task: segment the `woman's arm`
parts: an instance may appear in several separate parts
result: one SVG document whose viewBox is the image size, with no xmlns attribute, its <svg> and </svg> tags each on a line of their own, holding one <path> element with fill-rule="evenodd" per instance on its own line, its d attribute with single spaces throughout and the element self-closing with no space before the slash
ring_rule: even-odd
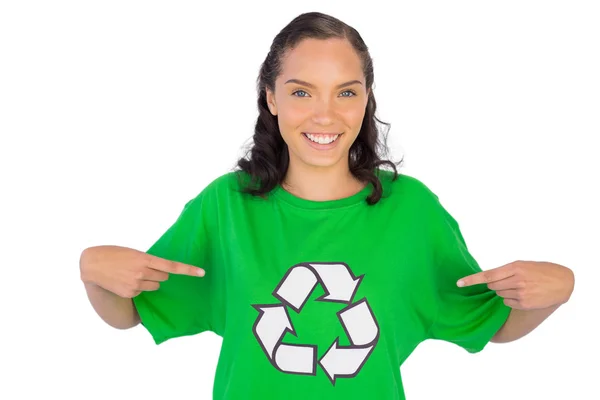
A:
<svg viewBox="0 0 600 400">
<path fill-rule="evenodd" d="M 547 308 L 532 310 L 526 310 L 512 309 L 507 320 L 491 340 L 491 342 L 498 343 L 507 343 L 521 338 L 527 335 L 537 327 L 557 309 L 561 306 L 559 305 L 555 305 Z"/>
<path fill-rule="evenodd" d="M 88 298 L 94 309 L 104 322 L 113 327 L 119 329 L 127 329 L 138 325 L 140 319 L 131 298 L 122 297 L 97 285 L 94 278 L 94 265 L 98 263 L 104 256 L 101 248 L 91 248 L 83 251 L 80 258 L 80 276 L 86 290 Z"/>
</svg>

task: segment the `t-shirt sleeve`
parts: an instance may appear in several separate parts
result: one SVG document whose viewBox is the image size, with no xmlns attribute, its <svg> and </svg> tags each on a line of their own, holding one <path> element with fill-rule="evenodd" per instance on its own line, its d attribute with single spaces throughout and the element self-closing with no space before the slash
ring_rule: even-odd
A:
<svg viewBox="0 0 600 400">
<path fill-rule="evenodd" d="M 140 316 L 141 322 L 157 344 L 164 342 L 169 339 L 177 337 L 197 334 L 212 329 L 211 320 L 211 290 L 212 271 L 206 262 L 209 246 L 204 217 L 206 213 L 202 193 L 195 198 L 186 203 L 182 211 L 176 220 L 166 231 L 145 253 L 169 260 L 204 268 L 206 272 L 205 277 L 199 277 L 176 274 L 170 274 L 167 280 L 160 283 L 160 288 L 155 291 L 143 291 L 132 299 Z"/>
<path fill-rule="evenodd" d="M 429 338 L 447 341 L 456 344 L 471 353 L 476 353 L 482 350 L 505 322 L 510 312 L 510 307 L 504 304 L 504 299 L 484 284 L 475 285 L 467 287 L 459 287 L 455 284 L 460 278 L 483 271 L 470 252 L 457 222 L 442 205 L 436 195 L 432 212 L 433 251 L 434 269 L 433 274 L 435 298 L 438 308 L 429 331 Z"/>
</svg>

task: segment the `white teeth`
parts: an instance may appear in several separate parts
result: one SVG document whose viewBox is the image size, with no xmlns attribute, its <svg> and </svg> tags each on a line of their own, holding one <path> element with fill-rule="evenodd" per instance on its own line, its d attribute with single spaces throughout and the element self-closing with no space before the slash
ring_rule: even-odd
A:
<svg viewBox="0 0 600 400">
<path fill-rule="evenodd" d="M 312 141 L 321 144 L 328 144 L 333 142 L 339 137 L 339 133 L 338 135 L 316 135 L 306 134 L 307 137 Z"/>
</svg>

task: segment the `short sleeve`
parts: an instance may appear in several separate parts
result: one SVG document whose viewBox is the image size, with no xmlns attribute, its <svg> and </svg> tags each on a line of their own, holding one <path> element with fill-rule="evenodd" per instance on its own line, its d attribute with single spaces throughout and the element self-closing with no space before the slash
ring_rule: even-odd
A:
<svg viewBox="0 0 600 400">
<path fill-rule="evenodd" d="M 208 238 L 204 222 L 205 207 L 203 207 L 203 198 L 201 194 L 186 204 L 177 219 L 155 243 L 145 252 L 154 256 L 203 268 L 207 271 L 204 277 L 198 277 L 176 274 L 170 274 L 167 280 L 160 283 L 160 288 L 155 291 L 144 291 L 132 299 L 140 317 L 141 322 L 151 335 L 157 345 L 171 338 L 197 334 L 211 329 L 211 270 L 207 264 Z"/>
<path fill-rule="evenodd" d="M 429 338 L 447 341 L 456 344 L 471 353 L 476 353 L 482 350 L 505 322 L 510 312 L 510 307 L 504 304 L 504 299 L 498 295 L 484 284 L 460 288 L 455 284 L 460 278 L 483 271 L 470 253 L 460 229 L 459 224 L 441 204 L 435 195 L 436 200 L 434 206 L 432 222 L 434 261 L 434 267 L 433 278 L 435 282 L 434 289 L 438 310 L 429 331 Z"/>
</svg>

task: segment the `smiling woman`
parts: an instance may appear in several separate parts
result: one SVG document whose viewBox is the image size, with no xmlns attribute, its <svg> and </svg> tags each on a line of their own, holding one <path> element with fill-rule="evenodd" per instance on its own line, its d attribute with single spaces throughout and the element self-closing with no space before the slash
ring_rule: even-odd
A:
<svg viewBox="0 0 600 400">
<path fill-rule="evenodd" d="M 395 163 L 387 159 L 386 133 L 378 129 L 380 125 L 388 125 L 376 118 L 376 103 L 372 88 L 374 80 L 373 64 L 368 49 L 357 30 L 337 19 L 320 13 L 305 13 L 296 18 L 276 36 L 262 65 L 258 79 L 258 106 L 259 112 L 252 144 L 245 157 L 238 161 L 238 166 L 252 178 L 252 183 L 245 187 L 246 192 L 256 195 L 265 195 L 280 184 L 289 192 L 306 199 L 319 200 L 334 200 L 359 192 L 370 183 L 374 188 L 366 200 L 371 204 L 377 203 L 382 194 L 381 183 L 375 173 L 377 167 L 387 165 L 397 172 Z"/>
<path fill-rule="evenodd" d="M 306 39 L 283 57 L 281 75 L 276 79 L 275 90 L 267 89 L 267 103 L 272 114 L 278 117 L 279 129 L 290 153 L 289 181 L 293 182 L 295 175 L 303 175 L 314 166 L 333 168 L 341 171 L 348 171 L 348 156 L 350 148 L 360 131 L 368 99 L 369 90 L 364 85 L 365 80 L 360 59 L 351 44 L 345 39 L 332 38 L 324 40 L 314 39 Z M 358 78 L 339 84 L 340 80 L 345 81 L 353 76 Z"/>
<path fill-rule="evenodd" d="M 383 159 L 373 90 L 373 67 L 369 53 L 358 32 L 336 18 L 317 12 L 299 15 L 276 36 L 258 77 L 258 114 L 249 157 L 238 160 L 239 169 L 218 177 L 187 203 L 172 226 L 144 253 L 127 248 L 99 246 L 85 252 L 81 258 L 81 275 L 95 309 L 112 327 L 129 328 L 141 322 L 157 344 L 179 337 L 211 331 L 223 338 L 214 384 L 213 399 L 331 399 L 405 399 L 400 367 L 419 344 L 429 339 L 445 340 L 475 354 L 491 341 L 506 342 L 523 336 L 549 315 L 547 311 L 531 311 L 531 307 L 555 307 L 567 301 L 573 288 L 573 276 L 564 266 L 524 262 L 494 272 L 489 285 L 483 285 L 482 270 L 469 251 L 458 224 L 434 192 L 418 179 L 397 172 L 395 163 Z"/>
</svg>

